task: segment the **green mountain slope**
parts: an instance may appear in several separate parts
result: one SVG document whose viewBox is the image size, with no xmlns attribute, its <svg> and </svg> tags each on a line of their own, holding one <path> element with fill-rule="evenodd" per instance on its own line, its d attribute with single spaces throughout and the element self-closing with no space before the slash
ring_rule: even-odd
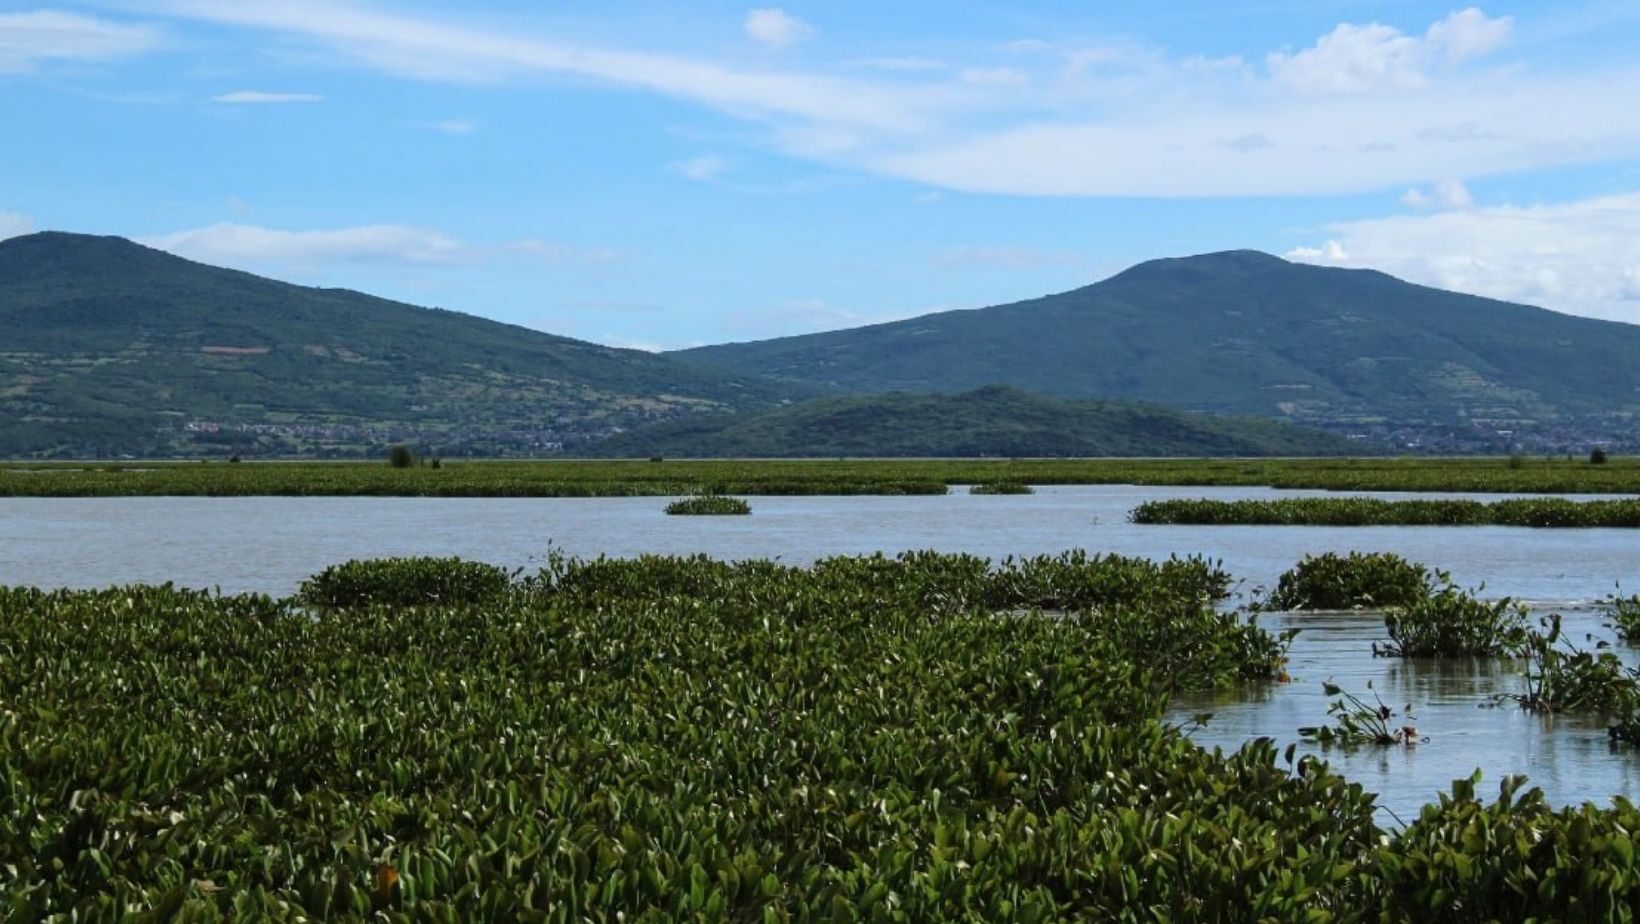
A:
<svg viewBox="0 0 1640 924">
<path fill-rule="evenodd" d="M 1371 452 L 1371 448 L 1337 436 L 1263 419 L 1187 414 L 1149 406 L 1093 401 L 1073 401 L 1045 398 L 1007 387 L 993 386 L 958 395 L 892 394 L 878 396 L 829 398 L 759 414 L 695 418 L 658 424 L 614 437 L 587 449 L 602 456 L 745 457 L 931 456 L 947 457 L 1321 455 Z"/>
<path fill-rule="evenodd" d="M 795 393 L 788 387 L 641 352 L 609 348 L 443 310 L 420 308 L 343 290 L 301 287 L 189 261 L 118 238 L 40 232 L 0 243 L 0 457 L 168 455 L 210 451 L 347 454 L 402 440 L 429 444 L 447 452 L 531 453 L 606 435 L 614 429 L 701 411 L 768 408 Z"/>
<path fill-rule="evenodd" d="M 1590 427 L 1623 430 L 1640 407 L 1640 327 L 1573 317 L 1540 309 L 1412 285 L 1381 273 L 1294 264 L 1266 254 L 1240 251 L 1148 262 L 1084 289 L 996 307 L 946 312 L 858 329 L 689 350 L 675 355 L 837 392 L 874 393 L 892 390 L 954 392 L 998 382 L 1053 396 L 1150 401 L 1193 410 L 1281 417 L 1304 423 L 1377 422 L 1450 426 L 1478 422 L 1496 429 L 1581 422 Z"/>
</svg>

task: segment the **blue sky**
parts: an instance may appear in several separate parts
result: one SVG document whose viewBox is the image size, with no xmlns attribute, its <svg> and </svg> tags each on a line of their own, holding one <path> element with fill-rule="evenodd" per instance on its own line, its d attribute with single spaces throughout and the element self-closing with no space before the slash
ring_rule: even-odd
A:
<svg viewBox="0 0 1640 924">
<path fill-rule="evenodd" d="M 662 348 L 798 333 L 1014 300 L 1077 287 L 1150 257 L 1249 247 L 1323 264 L 1378 267 L 1413 280 L 1603 318 L 1640 321 L 1640 4 L 1611 2 L 1486 4 L 1307 2 L 1133 4 L 920 2 L 543 4 L 252 0 L 0 3 L 0 237 L 45 228 L 126 235 L 189 257 L 313 285 L 344 286 L 616 345 Z"/>
</svg>

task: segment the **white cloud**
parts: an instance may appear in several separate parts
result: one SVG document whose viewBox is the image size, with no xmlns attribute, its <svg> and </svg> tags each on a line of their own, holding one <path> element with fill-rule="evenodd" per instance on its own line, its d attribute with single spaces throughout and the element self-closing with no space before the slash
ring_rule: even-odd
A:
<svg viewBox="0 0 1640 924">
<path fill-rule="evenodd" d="M 1287 253 L 1290 259 L 1337 265 L 1376 268 L 1414 282 L 1588 316 L 1640 323 L 1640 192 L 1557 204 L 1495 207 L 1337 223 L 1325 228 L 1334 239 L 1322 247 L 1301 247 Z"/>
<path fill-rule="evenodd" d="M 1343 265 L 1349 262 L 1349 256 L 1338 240 L 1329 240 L 1319 247 L 1296 247 L 1288 251 L 1285 255 L 1287 259 L 1302 262 Z"/>
<path fill-rule="evenodd" d="M 107 60 L 135 54 L 158 46 L 160 34 L 152 27 L 122 23 L 62 11 L 38 10 L 33 12 L 0 14 L 0 73 L 22 73 L 32 71 L 41 63 L 52 60 Z"/>
<path fill-rule="evenodd" d="M 1467 8 L 1431 25 L 1422 37 L 1410 36 L 1395 28 L 1375 23 L 1364 25 L 1342 23 L 1313 46 L 1295 53 L 1274 52 L 1265 59 L 1271 74 L 1278 81 L 1306 93 L 1353 93 L 1374 90 L 1405 90 L 1425 85 L 1431 67 L 1438 64 L 1453 65 L 1482 56 L 1506 44 L 1512 30 L 1511 17 L 1491 18 L 1476 8 Z"/>
<path fill-rule="evenodd" d="M 704 182 L 716 179 L 726 170 L 728 165 L 724 158 L 710 153 L 674 162 L 668 165 L 669 170 L 687 179 Z"/>
<path fill-rule="evenodd" d="M 458 82 L 521 81 L 570 76 L 699 103 L 759 127 L 753 139 L 786 155 L 951 190 L 1018 195 L 1172 197 L 1340 194 L 1423 187 L 1448 177 L 1477 178 L 1640 155 L 1640 127 L 1629 101 L 1640 97 L 1640 64 L 1574 66 L 1550 72 L 1466 67 L 1510 38 L 1511 20 L 1467 8 L 1410 35 L 1386 26 L 1344 24 L 1304 51 L 1277 53 L 1269 73 L 1231 59 L 1172 58 L 1160 50 L 1117 46 L 1020 58 L 1018 67 L 838 76 L 787 70 L 755 70 L 690 57 L 600 48 L 535 36 L 523 29 L 487 31 L 457 22 L 397 14 L 338 0 L 250 0 L 230 4 L 206 0 L 133 0 L 177 14 L 305 39 L 350 59 L 400 77 Z M 1315 89 L 1353 92 L 1347 106 Z M 712 162 L 700 161 L 693 173 L 712 175 Z"/>
<path fill-rule="evenodd" d="M 1278 50 L 1264 59 L 1273 78 L 1296 89 L 1317 94 L 1357 94 L 1366 90 L 1407 90 L 1424 85 L 1434 64 L 1460 64 L 1505 46 L 1515 22 L 1508 16 L 1494 19 L 1473 7 L 1452 14 L 1430 26 L 1421 39 L 1377 22 L 1362 26 L 1343 22 L 1309 48 L 1293 53 Z"/>
<path fill-rule="evenodd" d="M 771 48 L 784 48 L 812 37 L 816 31 L 811 25 L 779 8 L 759 8 L 749 11 L 744 21 L 744 30 L 748 37 Z"/>
<path fill-rule="evenodd" d="M 580 77 L 702 102 L 748 118 L 786 117 L 862 126 L 893 132 L 925 123 L 922 113 L 932 94 L 907 90 L 889 94 L 868 83 L 799 73 L 749 71 L 687 57 L 568 44 L 515 31 L 487 31 L 444 20 L 418 18 L 371 9 L 340 0 L 290 0 L 226 3 L 215 0 L 146 0 L 152 9 L 218 24 L 264 29 L 310 39 L 337 53 L 392 74 L 415 79 L 478 83 L 545 75 Z"/>
<path fill-rule="evenodd" d="M 325 100 L 322 95 L 303 93 L 257 91 L 253 90 L 242 90 L 221 94 L 212 98 L 213 102 L 228 104 L 246 104 L 250 105 L 271 104 L 306 103 L 319 102 Z"/>
<path fill-rule="evenodd" d="M 1513 19 L 1508 16 L 1492 18 L 1477 8 L 1471 7 L 1454 13 L 1430 26 L 1426 33 L 1425 41 L 1432 51 L 1439 53 L 1450 63 L 1459 63 L 1488 54 L 1507 44 L 1512 37 Z"/>
<path fill-rule="evenodd" d="M 1027 86 L 1031 81 L 1030 74 L 1017 68 L 1001 67 L 991 67 L 989 68 L 965 68 L 959 74 L 959 79 L 964 83 L 976 86 L 1015 88 Z"/>
<path fill-rule="evenodd" d="M 1154 111 L 1116 112 L 1102 121 L 1063 121 L 1047 118 L 937 139 L 928 143 L 876 148 L 866 157 L 870 169 L 929 185 L 986 193 L 1179 197 L 1334 194 L 1381 190 L 1455 176 L 1476 177 L 1627 157 L 1640 153 L 1640 122 L 1633 119 L 1631 99 L 1640 98 L 1640 67 L 1601 73 L 1538 79 L 1499 78 L 1432 86 L 1413 94 L 1362 94 L 1343 107 L 1333 99 L 1255 93 L 1247 99 L 1187 99 Z M 1227 150 L 1226 140 L 1260 136 L 1271 143 L 1256 150 Z M 1449 133 L 1456 114 L 1461 114 L 1462 136 Z"/>
<path fill-rule="evenodd" d="M 233 267 L 256 267 L 274 264 L 303 266 L 342 263 L 391 263 L 421 265 L 448 265 L 462 262 L 473 256 L 464 243 L 438 231 L 399 225 L 376 225 L 326 230 L 293 231 L 227 223 L 140 239 L 144 244 L 202 262 Z"/>
<path fill-rule="evenodd" d="M 0 240 L 3 240 L 32 233 L 36 230 L 34 222 L 29 216 L 18 213 L 0 210 Z"/>
<path fill-rule="evenodd" d="M 1474 199 L 1467 187 L 1461 181 L 1447 180 L 1436 184 L 1428 190 L 1417 188 L 1410 189 L 1400 198 L 1403 203 L 1421 210 L 1466 210 L 1474 207 Z"/>
</svg>

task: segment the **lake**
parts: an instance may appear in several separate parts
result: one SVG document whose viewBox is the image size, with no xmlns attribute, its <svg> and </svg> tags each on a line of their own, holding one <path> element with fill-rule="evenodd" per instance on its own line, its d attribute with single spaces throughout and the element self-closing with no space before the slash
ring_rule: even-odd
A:
<svg viewBox="0 0 1640 924">
<path fill-rule="evenodd" d="M 1640 530 L 1539 530 L 1504 527 L 1250 527 L 1138 526 L 1125 522 L 1128 511 L 1145 500 L 1182 497 L 1239 498 L 1322 496 L 1328 492 L 1248 488 L 1068 486 L 1040 488 L 1030 496 L 971 496 L 961 489 L 935 497 L 754 497 L 749 517 L 668 517 L 660 512 L 669 499 L 178 498 L 0 499 L 0 583 L 87 588 L 134 581 L 283 594 L 323 567 L 352 558 L 404 555 L 455 555 L 510 567 L 539 568 L 551 547 L 575 556 L 703 553 L 727 559 L 772 558 L 799 565 L 823 556 L 926 549 L 1001 557 L 1081 549 L 1158 558 L 1196 553 L 1219 560 L 1241 581 L 1240 596 L 1268 587 L 1307 552 L 1389 551 L 1452 573 L 1454 580 L 1489 597 L 1512 596 L 1567 615 L 1567 636 L 1583 644 L 1611 637 L 1591 604 L 1617 588 L 1640 591 Z M 1421 662 L 1372 658 L 1371 641 L 1384 638 L 1382 620 L 1371 613 L 1266 615 L 1267 626 L 1303 628 L 1292 650 L 1291 682 L 1234 696 L 1178 703 L 1174 719 L 1211 711 L 1215 717 L 1192 737 L 1207 746 L 1234 747 L 1257 735 L 1294 743 L 1297 727 L 1327 722 L 1324 679 L 1370 699 L 1368 680 L 1396 710 L 1410 702 L 1427 742 L 1412 748 L 1319 751 L 1405 819 L 1457 777 L 1482 769 L 1488 795 L 1505 773 L 1526 773 L 1557 803 L 1640 792 L 1640 751 L 1608 745 L 1603 722 L 1569 717 L 1538 718 L 1508 704 L 1492 707 L 1493 695 L 1519 689 L 1519 666 L 1511 662 Z M 1386 499 L 1447 495 L 1371 493 Z M 1505 495 L 1452 495 L 1492 501 Z"/>
</svg>

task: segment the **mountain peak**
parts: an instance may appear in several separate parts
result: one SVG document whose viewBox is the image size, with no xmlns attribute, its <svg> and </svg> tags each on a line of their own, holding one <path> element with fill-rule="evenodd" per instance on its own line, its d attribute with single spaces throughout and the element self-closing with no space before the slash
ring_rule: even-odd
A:
<svg viewBox="0 0 1640 924">
<path fill-rule="evenodd" d="M 1149 281 L 1164 278 L 1214 280 L 1244 275 L 1277 272 L 1290 268 L 1295 265 L 1279 257 L 1257 250 L 1241 249 L 1205 253 L 1186 256 L 1154 259 L 1137 264 L 1112 277 L 1110 281 L 1121 280 L 1138 280 Z"/>
<path fill-rule="evenodd" d="M 1133 400 L 1222 413 L 1255 414 L 1336 426 L 1399 425 L 1489 433 L 1560 430 L 1571 444 L 1614 432 L 1619 415 L 1640 413 L 1640 327 L 1604 322 L 1420 286 L 1374 271 L 1311 266 L 1249 249 L 1146 261 L 1097 284 L 1009 305 L 932 314 L 862 329 L 692 350 L 688 356 L 725 368 L 853 393 L 901 391 L 954 393 L 997 382 L 1060 398 Z"/>
</svg>

